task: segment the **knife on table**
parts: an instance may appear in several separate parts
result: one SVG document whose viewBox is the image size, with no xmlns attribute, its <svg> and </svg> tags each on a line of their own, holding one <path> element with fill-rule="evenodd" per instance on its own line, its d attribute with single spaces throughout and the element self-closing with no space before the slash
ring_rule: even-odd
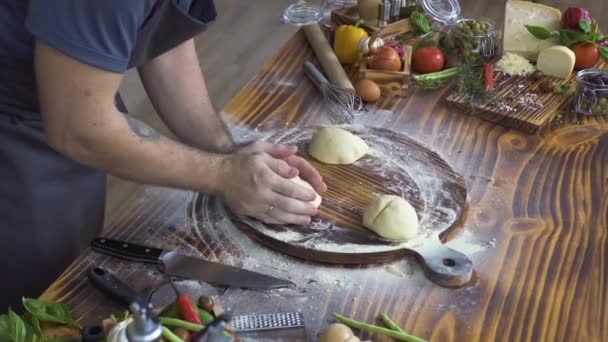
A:
<svg viewBox="0 0 608 342">
<path fill-rule="evenodd" d="M 289 287 L 295 287 L 294 283 L 286 280 L 247 270 L 186 255 L 174 250 L 168 250 L 147 246 L 139 245 L 127 242 L 100 237 L 91 241 L 91 247 L 94 251 L 132 261 L 158 265 L 160 271 L 166 275 L 178 278 L 200 280 L 217 286 L 259 290 L 264 290 Z"/>
</svg>

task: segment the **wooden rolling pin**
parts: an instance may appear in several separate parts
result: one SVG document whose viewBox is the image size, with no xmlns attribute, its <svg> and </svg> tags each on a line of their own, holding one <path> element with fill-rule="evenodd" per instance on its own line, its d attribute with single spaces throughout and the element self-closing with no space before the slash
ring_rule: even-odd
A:
<svg viewBox="0 0 608 342">
<path fill-rule="evenodd" d="M 331 83 L 341 88 L 350 89 L 355 90 L 349 78 L 334 52 L 323 32 L 318 24 L 312 24 L 314 25 L 304 26 L 303 29 L 308 40 L 321 64 L 322 67 Z"/>
</svg>

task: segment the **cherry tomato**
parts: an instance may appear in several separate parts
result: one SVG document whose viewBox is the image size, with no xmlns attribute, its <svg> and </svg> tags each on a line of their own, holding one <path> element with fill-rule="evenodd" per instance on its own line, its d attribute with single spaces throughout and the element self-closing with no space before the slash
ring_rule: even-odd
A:
<svg viewBox="0 0 608 342">
<path fill-rule="evenodd" d="M 431 46 L 426 47 L 418 48 L 414 53 L 412 57 L 412 66 L 415 72 L 422 74 L 430 73 L 439 71 L 443 69 L 445 62 L 445 58 L 443 53 L 438 48 Z"/>
<path fill-rule="evenodd" d="M 597 48 L 594 44 L 583 42 L 574 45 L 571 49 L 575 54 L 576 60 L 575 65 L 575 69 L 579 70 L 592 68 L 598 63 L 600 56 Z"/>
</svg>

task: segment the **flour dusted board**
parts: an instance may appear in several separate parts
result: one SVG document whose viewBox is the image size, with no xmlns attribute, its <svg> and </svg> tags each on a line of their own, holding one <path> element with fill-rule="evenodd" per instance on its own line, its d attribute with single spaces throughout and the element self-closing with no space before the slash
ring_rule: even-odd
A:
<svg viewBox="0 0 608 342">
<path fill-rule="evenodd" d="M 535 80 L 531 77 L 509 76 L 499 72 L 496 76 L 495 92 L 497 96 L 496 102 L 476 106 L 473 115 L 506 127 L 517 129 L 532 134 L 540 134 L 560 112 L 566 112 L 570 111 L 571 102 L 576 91 L 575 71 L 567 80 L 563 80 L 544 76 L 541 80 Z M 565 94 L 544 93 L 537 88 L 546 77 L 560 84 L 565 84 L 570 87 Z M 468 112 L 469 109 L 463 97 L 453 93 L 446 99 L 447 103 L 461 112 Z"/>
<path fill-rule="evenodd" d="M 363 139 L 370 147 L 368 155 L 351 165 L 328 165 L 317 162 L 305 153 L 309 141 L 318 128 L 292 129 L 273 135 L 268 141 L 298 145 L 303 154 L 321 173 L 329 189 L 323 196 L 319 217 L 307 226 L 290 226 L 267 225 L 253 219 L 232 217 L 237 226 L 254 239 L 271 248 L 290 255 L 318 262 L 345 264 L 360 264 L 390 261 L 409 255 L 419 261 L 429 278 L 436 283 L 447 286 L 457 286 L 465 284 L 472 276 L 472 263 L 467 257 L 444 246 L 440 241 L 452 230 L 457 227 L 466 205 L 466 190 L 463 181 L 440 156 L 407 137 L 385 129 L 350 126 L 341 126 Z M 404 197 L 413 205 L 420 219 L 420 233 L 418 237 L 407 242 L 396 242 L 384 239 L 364 228 L 361 223 L 364 210 L 376 197 L 383 194 L 391 194 Z"/>
</svg>

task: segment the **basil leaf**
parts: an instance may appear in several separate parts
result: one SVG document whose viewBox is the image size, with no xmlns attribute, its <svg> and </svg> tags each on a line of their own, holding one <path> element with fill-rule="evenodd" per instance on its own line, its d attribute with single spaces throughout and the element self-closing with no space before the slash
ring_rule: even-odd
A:
<svg viewBox="0 0 608 342">
<path fill-rule="evenodd" d="M 4 314 L 5 315 L 0 315 L 0 341 L 8 340 L 9 338 L 8 318 L 8 315 Z"/>
<path fill-rule="evenodd" d="M 544 40 L 548 39 L 552 37 L 552 33 L 548 30 L 541 26 L 525 25 L 525 26 L 529 33 L 530 33 L 538 39 L 543 40 Z"/>
<path fill-rule="evenodd" d="M 560 41 L 564 46 L 570 47 L 575 44 L 582 41 L 591 41 L 592 43 L 593 38 L 588 34 L 579 31 L 571 30 L 559 30 L 559 37 Z"/>
<path fill-rule="evenodd" d="M 431 30 L 430 25 L 426 17 L 422 14 L 416 10 L 411 13 L 410 18 L 412 23 L 423 33 L 427 33 Z"/>
<path fill-rule="evenodd" d="M 28 298 L 23 298 L 23 304 L 25 309 L 40 321 L 45 322 L 50 322 L 62 324 L 73 324 L 74 321 L 69 310 L 65 305 L 61 303 L 41 301 L 39 300 Z"/>
<path fill-rule="evenodd" d="M 599 46 L 598 49 L 599 52 L 602 57 L 607 61 L 608 61 L 608 47 L 603 46 Z"/>
<path fill-rule="evenodd" d="M 7 320 L 8 330 L 8 336 L 10 341 L 19 342 L 27 342 L 26 338 L 27 332 L 26 328 L 25 323 L 16 313 L 9 308 Z"/>
<path fill-rule="evenodd" d="M 590 33 L 592 30 L 591 31 L 591 26 L 589 22 L 585 20 L 581 20 L 579 23 L 579 27 L 586 33 Z"/>
</svg>

